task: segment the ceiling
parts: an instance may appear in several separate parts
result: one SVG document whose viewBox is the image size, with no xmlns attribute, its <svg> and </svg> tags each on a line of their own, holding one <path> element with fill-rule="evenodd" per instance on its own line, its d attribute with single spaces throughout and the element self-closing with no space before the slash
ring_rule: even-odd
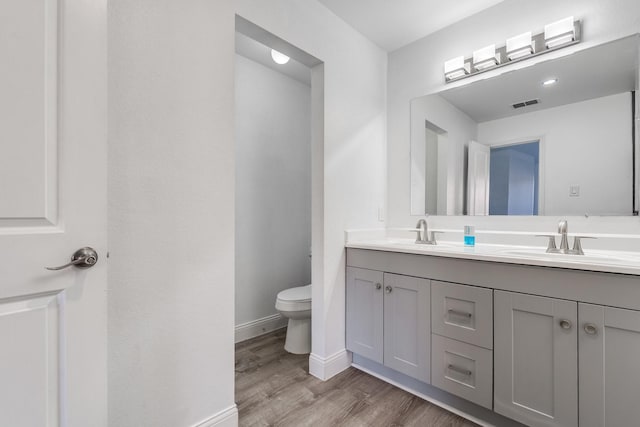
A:
<svg viewBox="0 0 640 427">
<path fill-rule="evenodd" d="M 392 51 L 446 27 L 503 1 L 504 0 L 460 0 L 452 1 L 430 0 L 318 0 L 354 28 L 386 51 Z"/>
</svg>

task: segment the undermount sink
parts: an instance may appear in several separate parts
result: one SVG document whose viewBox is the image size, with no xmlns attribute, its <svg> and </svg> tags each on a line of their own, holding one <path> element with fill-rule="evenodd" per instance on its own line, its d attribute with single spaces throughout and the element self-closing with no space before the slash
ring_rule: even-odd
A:
<svg viewBox="0 0 640 427">
<path fill-rule="evenodd" d="M 596 253 L 580 255 L 556 253 L 548 253 L 543 249 L 520 249 L 518 250 L 507 250 L 503 252 L 505 255 L 548 260 L 569 261 L 579 263 L 621 263 L 640 262 L 640 258 L 633 256 L 629 256 L 621 254 L 608 254 Z"/>
</svg>

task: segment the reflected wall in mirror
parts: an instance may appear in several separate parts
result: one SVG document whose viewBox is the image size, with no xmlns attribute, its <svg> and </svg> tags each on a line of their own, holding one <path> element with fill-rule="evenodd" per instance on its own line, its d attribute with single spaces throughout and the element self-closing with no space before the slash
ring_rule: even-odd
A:
<svg viewBox="0 0 640 427">
<path fill-rule="evenodd" d="M 637 195 L 634 129 L 638 100 L 635 94 L 640 76 L 638 69 L 639 43 L 635 35 L 497 76 L 411 100 L 411 214 L 462 215 L 633 215 Z"/>
</svg>

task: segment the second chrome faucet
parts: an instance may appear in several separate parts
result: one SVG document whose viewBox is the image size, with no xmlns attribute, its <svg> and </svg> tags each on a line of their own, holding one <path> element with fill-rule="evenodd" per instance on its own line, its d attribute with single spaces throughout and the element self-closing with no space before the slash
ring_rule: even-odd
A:
<svg viewBox="0 0 640 427">
<path fill-rule="evenodd" d="M 558 233 L 561 238 L 559 249 L 556 245 L 555 235 L 541 235 L 550 239 L 546 251 L 548 253 L 555 253 L 579 255 L 584 255 L 584 253 L 581 244 L 581 239 L 586 238 L 592 238 L 594 237 L 582 236 L 574 236 L 573 248 L 569 250 L 568 237 L 568 224 L 567 220 L 561 220 L 558 224 Z"/>
</svg>

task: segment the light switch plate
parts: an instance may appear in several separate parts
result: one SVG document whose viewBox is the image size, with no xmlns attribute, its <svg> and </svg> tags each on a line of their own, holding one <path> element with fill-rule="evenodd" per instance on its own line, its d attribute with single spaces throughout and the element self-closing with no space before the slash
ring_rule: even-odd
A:
<svg viewBox="0 0 640 427">
<path fill-rule="evenodd" d="M 572 197 L 579 197 L 580 195 L 580 186 L 578 185 L 570 185 L 569 192 L 569 196 Z"/>
</svg>

